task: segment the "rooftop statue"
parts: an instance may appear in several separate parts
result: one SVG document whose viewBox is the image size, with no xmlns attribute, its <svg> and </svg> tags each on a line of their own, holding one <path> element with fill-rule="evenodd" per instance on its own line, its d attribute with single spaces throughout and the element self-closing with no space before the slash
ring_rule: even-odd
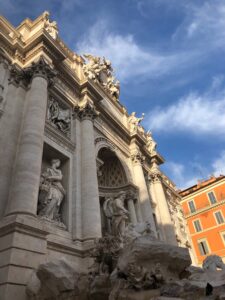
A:
<svg viewBox="0 0 225 300">
<path fill-rule="evenodd" d="M 152 137 L 152 134 L 149 130 L 146 134 L 146 138 L 147 142 L 146 143 L 146 147 L 150 153 L 152 155 L 156 154 L 156 150 L 157 144 Z"/>
<path fill-rule="evenodd" d="M 131 133 L 133 133 L 139 131 L 142 133 L 144 132 L 144 128 L 140 125 L 141 122 L 144 118 L 144 113 L 142 113 L 142 117 L 138 118 L 137 116 L 136 118 L 136 112 L 132 112 L 130 116 L 128 117 L 128 121 Z"/>
<path fill-rule="evenodd" d="M 45 12 L 44 18 L 45 16 L 45 22 L 44 26 L 46 30 L 50 35 L 53 39 L 57 39 L 58 35 L 58 27 L 56 21 L 52 21 L 52 23 L 49 18 L 49 12 Z"/>
<path fill-rule="evenodd" d="M 90 54 L 84 54 L 83 56 L 87 59 L 87 63 L 83 65 L 84 74 L 90 79 L 100 83 L 111 95 L 116 101 L 118 101 L 120 92 L 120 85 L 119 81 L 115 78 L 110 60 L 105 59 L 105 57 L 102 58 L 97 56 L 94 56 Z"/>
</svg>

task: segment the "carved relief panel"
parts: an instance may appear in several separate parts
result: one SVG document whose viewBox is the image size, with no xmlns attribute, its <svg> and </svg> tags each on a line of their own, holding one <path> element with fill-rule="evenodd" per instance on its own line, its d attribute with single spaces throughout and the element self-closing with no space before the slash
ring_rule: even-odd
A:
<svg viewBox="0 0 225 300">
<path fill-rule="evenodd" d="M 50 97 L 48 103 L 47 116 L 46 116 L 48 124 L 49 123 L 58 130 L 69 138 L 71 135 L 71 109 L 67 107 L 66 106 L 66 105 L 62 103 L 55 98 L 51 96 Z"/>
</svg>

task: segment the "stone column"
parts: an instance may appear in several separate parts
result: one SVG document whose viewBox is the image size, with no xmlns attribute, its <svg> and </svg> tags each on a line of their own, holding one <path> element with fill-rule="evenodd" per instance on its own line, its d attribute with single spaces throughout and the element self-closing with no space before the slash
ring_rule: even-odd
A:
<svg viewBox="0 0 225 300">
<path fill-rule="evenodd" d="M 3 56 L 0 55 L 0 119 L 2 114 L 3 114 L 5 101 L 4 100 L 4 91 L 6 87 L 6 82 L 8 70 L 8 64 L 6 60 Z"/>
<path fill-rule="evenodd" d="M 7 215 L 12 214 L 19 214 L 17 213 L 36 215 L 41 168 L 44 136 L 44 131 L 47 103 L 47 89 L 49 80 L 56 74 L 42 58 L 37 63 L 33 63 L 32 66 L 24 70 L 27 77 L 31 76 L 31 84 L 29 94 L 26 105 L 26 110 L 23 122 L 16 160 L 8 205 L 6 213 Z"/>
<path fill-rule="evenodd" d="M 177 245 L 176 237 L 175 236 L 174 225 L 171 219 L 171 218 L 168 205 L 165 194 L 163 189 L 162 182 L 161 174 L 157 164 L 154 160 L 153 163 L 150 174 L 151 182 L 156 204 L 158 206 L 161 222 L 161 227 L 163 231 L 167 243 L 175 245 Z"/>
<path fill-rule="evenodd" d="M 21 71 L 12 66 L 9 77 L 9 83 L 7 88 L 7 92 L 4 96 L 4 112 L 0 120 L 0 186 L 0 219 L 4 214 L 6 209 L 10 186 L 12 177 L 13 167 L 15 160 L 17 147 L 19 136 L 23 115 L 26 92 L 23 85 L 21 81 L 23 77 Z"/>
<path fill-rule="evenodd" d="M 86 102 L 79 107 L 75 108 L 81 120 L 81 192 L 82 214 L 82 236 L 84 241 L 93 240 L 96 238 L 101 236 L 101 216 L 99 198 L 97 175 L 97 171 L 95 151 L 94 134 L 94 130 L 93 123 L 98 114 L 93 105 L 90 101 L 84 101 Z"/>
<path fill-rule="evenodd" d="M 131 198 L 127 200 L 128 210 L 130 215 L 128 216 L 130 216 L 130 220 L 134 225 L 137 224 L 137 218 L 135 210 L 134 202 L 132 198 Z"/>
<path fill-rule="evenodd" d="M 147 221 L 150 222 L 152 230 L 156 233 L 156 229 L 154 220 L 153 215 L 152 208 L 150 202 L 149 196 L 146 183 L 142 166 L 144 159 L 142 155 L 139 151 L 135 151 L 135 153 L 133 153 L 131 157 L 133 162 L 133 167 L 135 183 L 139 189 L 139 195 L 140 205 L 142 216 L 143 221 Z"/>
</svg>

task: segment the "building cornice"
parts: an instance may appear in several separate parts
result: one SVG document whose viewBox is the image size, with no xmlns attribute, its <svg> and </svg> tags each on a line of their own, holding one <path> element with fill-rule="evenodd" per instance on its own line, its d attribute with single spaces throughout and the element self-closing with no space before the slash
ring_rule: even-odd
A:
<svg viewBox="0 0 225 300">
<path fill-rule="evenodd" d="M 202 187 L 202 188 L 192 192 L 185 196 L 182 196 L 180 192 L 180 194 L 182 198 L 181 201 L 181 203 L 183 203 L 188 200 L 193 199 L 195 197 L 205 193 L 211 190 L 216 187 L 221 185 L 225 183 L 225 178 L 222 178 L 218 181 L 212 182 L 212 183 L 206 186 Z"/>
</svg>

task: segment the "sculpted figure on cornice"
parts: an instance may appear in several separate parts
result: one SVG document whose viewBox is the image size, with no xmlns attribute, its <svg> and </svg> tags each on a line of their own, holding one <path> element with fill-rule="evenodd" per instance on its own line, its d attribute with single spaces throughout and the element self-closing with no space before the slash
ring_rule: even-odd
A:
<svg viewBox="0 0 225 300">
<path fill-rule="evenodd" d="M 138 131 L 144 133 L 144 129 L 140 124 L 141 122 L 144 118 L 144 114 L 143 112 L 142 117 L 138 118 L 137 116 L 136 118 L 136 112 L 132 112 L 130 116 L 128 118 L 129 128 L 131 133 L 134 133 Z"/>
<path fill-rule="evenodd" d="M 45 20 L 44 27 L 45 29 L 50 35 L 53 39 L 57 39 L 58 34 L 58 30 L 57 23 L 54 21 L 51 22 L 49 19 L 49 13 L 47 12 L 46 11 L 44 16 Z"/>
<path fill-rule="evenodd" d="M 110 60 L 89 54 L 84 54 L 84 56 L 87 60 L 87 63 L 83 65 L 84 74 L 90 79 L 96 81 L 97 81 L 102 84 L 102 85 L 113 97 L 116 101 L 118 101 L 120 92 L 120 84 L 118 80 L 114 77 L 113 72 L 113 68 L 112 68 Z"/>
<path fill-rule="evenodd" d="M 146 134 L 146 147 L 148 151 L 149 151 L 151 155 L 155 155 L 156 153 L 156 151 L 157 143 L 153 140 L 152 135 L 152 134 L 149 130 Z"/>
<path fill-rule="evenodd" d="M 104 212 L 107 218 L 111 219 L 112 229 L 112 234 L 117 237 L 122 238 L 124 235 L 126 227 L 126 222 L 127 224 L 129 212 L 125 209 L 124 204 L 125 199 L 127 194 L 123 191 L 122 191 L 118 193 L 118 194 L 114 199 L 110 197 L 105 201 L 104 206 Z"/>
<path fill-rule="evenodd" d="M 55 221 L 61 224 L 61 217 L 60 212 L 61 204 L 64 198 L 65 194 L 65 190 L 63 187 L 61 182 L 63 177 L 61 170 L 59 168 L 62 162 L 58 159 L 51 159 L 51 166 L 46 169 L 46 171 L 41 174 L 40 187 L 39 197 L 38 202 L 38 215 L 43 218 L 45 218 L 51 221 Z"/>
<path fill-rule="evenodd" d="M 57 128 L 64 133 L 64 134 L 69 135 L 71 126 L 71 121 L 70 110 L 68 109 L 62 109 L 59 105 L 59 104 L 54 98 L 50 98 L 47 114 L 47 119 L 53 126 Z"/>
</svg>

